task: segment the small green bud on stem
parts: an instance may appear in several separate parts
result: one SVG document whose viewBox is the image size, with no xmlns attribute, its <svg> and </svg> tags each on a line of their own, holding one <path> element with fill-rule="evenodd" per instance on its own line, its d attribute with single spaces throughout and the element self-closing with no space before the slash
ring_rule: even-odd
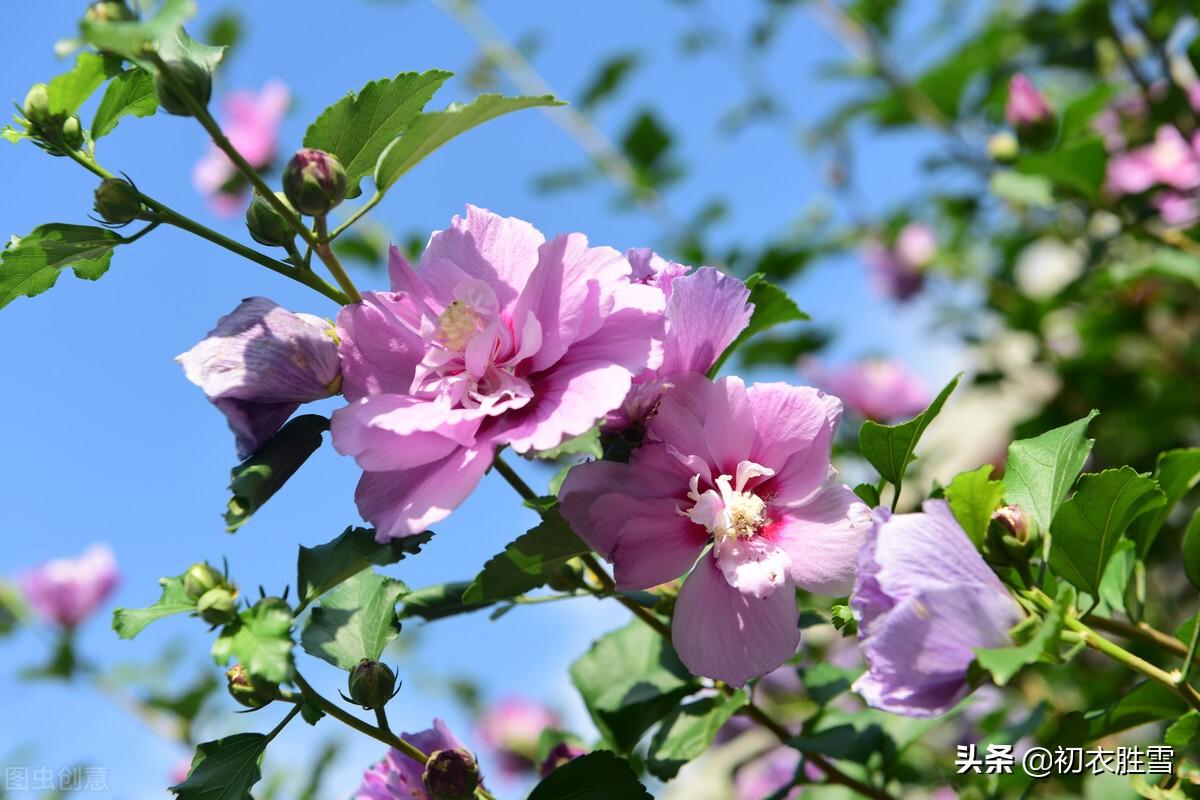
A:
<svg viewBox="0 0 1200 800">
<path fill-rule="evenodd" d="M 240 664 L 236 664 L 226 672 L 228 690 L 237 702 L 244 706 L 254 709 L 260 708 L 277 699 L 279 695 L 279 686 L 269 681 L 253 676 Z"/>
<path fill-rule="evenodd" d="M 294 208 L 302 214 L 317 217 L 324 216 L 344 199 L 347 189 L 347 177 L 343 166 L 335 156 L 324 151 L 311 148 L 303 148 L 296 153 L 286 166 L 283 175 L 284 192 Z"/>
<path fill-rule="evenodd" d="M 294 239 L 295 233 L 282 215 L 277 212 L 270 202 L 256 193 L 247 210 L 245 220 L 250 236 L 257 242 L 264 245 L 282 247 Z M 290 209 L 291 205 L 283 193 L 277 192 L 274 194 Z"/>
<path fill-rule="evenodd" d="M 197 601 L 210 590 L 220 587 L 225 587 L 225 580 L 221 573 L 206 562 L 200 562 L 192 565 L 184 575 L 184 584 L 185 592 L 189 598 Z"/>
<path fill-rule="evenodd" d="M 102 181 L 94 192 L 94 209 L 105 222 L 116 225 L 126 224 L 138 218 L 142 212 L 141 200 L 137 191 L 127 180 L 116 178 L 109 178 Z M 193 565 L 188 574 L 198 566 L 208 565 Z M 198 599 L 198 593 L 192 599 Z"/>
<path fill-rule="evenodd" d="M 221 625 L 232 621 L 236 616 L 236 596 L 234 592 L 222 586 L 218 586 L 205 592 L 197 601 L 197 611 L 202 619 L 212 625 Z"/>
<path fill-rule="evenodd" d="M 396 693 L 396 676 L 388 666 L 372 659 L 363 659 L 351 670 L 348 680 L 348 692 L 351 700 L 367 709 L 382 709 Z"/>
<path fill-rule="evenodd" d="M 115 22 L 134 21 L 136 17 L 130 8 L 118 0 L 99 0 L 88 7 L 85 13 L 85 20 L 89 22 Z"/>
</svg>

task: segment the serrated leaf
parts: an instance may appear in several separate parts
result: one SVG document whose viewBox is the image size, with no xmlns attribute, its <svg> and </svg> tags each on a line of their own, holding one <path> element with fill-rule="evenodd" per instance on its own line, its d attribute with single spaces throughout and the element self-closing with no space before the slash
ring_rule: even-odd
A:
<svg viewBox="0 0 1200 800">
<path fill-rule="evenodd" d="M 532 97 L 506 97 L 494 94 L 484 94 L 465 104 L 452 104 L 443 111 L 423 113 L 415 118 L 399 138 L 390 144 L 374 165 L 374 180 L 378 191 L 383 192 L 428 155 L 453 138 L 487 121 L 510 112 L 537 106 L 553 106 L 563 104 L 551 95 Z"/>
<path fill-rule="evenodd" d="M 752 337 L 771 328 L 788 322 L 809 320 L 810 316 L 800 309 L 784 290 L 766 280 L 764 273 L 754 273 L 744 283 L 750 290 L 749 302 L 754 308 L 751 318 L 747 326 L 719 357 L 707 373 L 710 378 L 714 378 L 728 358 Z"/>
<path fill-rule="evenodd" d="M 123 116 L 130 115 L 137 117 L 146 117 L 156 113 L 158 106 L 153 74 L 136 66 L 119 74 L 111 81 L 102 98 L 92 122 L 91 135 L 93 140 L 97 140 L 113 131 Z"/>
<path fill-rule="evenodd" d="M 1144 559 L 1148 554 L 1169 513 L 1176 505 L 1200 480 L 1200 448 L 1185 448 L 1160 453 L 1152 476 L 1166 495 L 1166 502 L 1161 506 L 1142 515 L 1130 526 L 1129 537 L 1137 543 L 1139 557 Z"/>
<path fill-rule="evenodd" d="M 1191 710 L 1169 726 L 1164 733 L 1164 743 L 1175 748 L 1184 749 L 1200 742 L 1200 711 Z"/>
<path fill-rule="evenodd" d="M 290 608 L 280 598 L 267 598 L 240 612 L 238 621 L 225 627 L 218 641 L 214 643 L 213 654 L 218 663 L 225 663 L 232 657 L 253 675 L 275 683 L 285 683 L 293 679 L 295 673 L 291 632 L 294 619 Z"/>
<path fill-rule="evenodd" d="M 746 704 L 748 699 L 744 691 L 738 690 L 731 695 L 708 697 L 680 706 L 666 718 L 652 739 L 648 755 L 647 770 L 664 782 L 674 778 L 682 767 L 705 752 L 712 743 L 721 727 L 741 708 Z"/>
<path fill-rule="evenodd" d="M 938 414 L 946 401 L 957 385 L 961 377 L 961 373 L 953 378 L 923 412 L 908 421 L 894 425 L 883 425 L 869 420 L 862 423 L 859 434 L 859 444 L 862 455 L 874 466 L 881 476 L 895 487 L 895 496 L 899 496 L 905 471 L 912 460 L 918 442 L 928 426 Z"/>
<path fill-rule="evenodd" d="M 321 604 L 313 609 L 301 635 L 301 643 L 306 652 L 348 671 L 364 658 L 379 659 L 388 643 L 397 637 L 400 628 L 395 609 L 396 602 L 406 591 L 405 584 L 367 570 L 349 578 L 326 595 Z"/>
<path fill-rule="evenodd" d="M 1053 538 L 1049 563 L 1056 574 L 1094 597 L 1098 596 L 1103 573 L 1121 536 L 1132 521 L 1140 514 L 1165 502 L 1165 496 L 1153 480 L 1129 467 L 1082 476 L 1076 494 L 1061 506 L 1053 521 Z"/>
<path fill-rule="evenodd" d="M 54 286 L 62 270 L 72 268 L 77 278 L 95 281 L 107 271 L 113 249 L 124 241 L 122 237 L 110 230 L 104 228 L 57 223 L 36 227 L 31 233 L 14 241 L 0 253 L 0 309 L 19 296 L 35 296 Z"/>
<path fill-rule="evenodd" d="M 472 581 L 457 581 L 437 584 L 417 589 L 406 594 L 403 599 L 404 603 L 400 615 L 401 619 L 415 617 L 431 621 L 487 608 L 494 603 L 467 604 L 461 599 Z"/>
<path fill-rule="evenodd" d="M 954 478 L 946 488 L 945 493 L 954 516 L 977 548 L 981 547 L 986 537 L 992 514 L 996 509 L 1004 493 L 1004 484 L 1000 481 L 990 480 L 993 465 L 984 465 L 975 470 L 961 473 Z"/>
<path fill-rule="evenodd" d="M 136 609 L 117 608 L 114 612 L 112 626 L 121 639 L 132 639 L 148 625 L 156 620 L 172 615 L 194 611 L 197 603 L 188 597 L 184 588 L 184 574 L 168 578 L 161 578 L 159 582 L 162 587 L 161 596 L 155 604 L 144 608 Z"/>
<path fill-rule="evenodd" d="M 506 546 L 504 551 L 490 559 L 463 595 L 463 603 L 476 604 L 511 598 L 541 586 L 561 567 L 571 559 L 590 552 L 590 547 L 579 538 L 556 511 L 548 512 L 541 523 Z"/>
<path fill-rule="evenodd" d="M 73 115 L 107 78 L 106 59 L 99 54 L 88 51 L 81 51 L 77 56 L 73 68 L 48 82 L 47 91 L 50 113 Z"/>
<path fill-rule="evenodd" d="M 696 690 L 699 686 L 681 662 L 669 643 L 643 623 L 636 620 L 604 636 L 593 644 L 589 650 L 570 666 L 571 677 L 597 727 L 605 738 L 620 752 L 630 752 L 647 730 L 676 707 L 680 699 Z"/>
<path fill-rule="evenodd" d="M 225 515 L 228 533 L 236 532 L 288 480 L 322 444 L 322 434 L 329 428 L 329 420 L 323 416 L 308 414 L 291 419 L 248 459 L 232 469 L 230 489 L 232 493 Z"/>
<path fill-rule="evenodd" d="M 1029 439 L 1014 441 L 1009 445 L 1005 473 L 1005 502 L 1018 506 L 1035 520 L 1045 536 L 1048 553 L 1051 525 L 1055 515 L 1067 496 L 1090 452 L 1094 441 L 1085 437 L 1088 424 L 1100 412 L 1093 410 L 1087 417 Z"/>
<path fill-rule="evenodd" d="M 224 48 L 206 45 L 193 40 L 183 29 L 183 24 L 195 14 L 196 8 L 194 0 L 163 0 L 154 14 L 147 19 L 136 21 L 96 21 L 84 20 L 81 24 L 81 33 L 86 42 L 100 50 L 114 53 L 129 59 L 153 74 L 157 73 L 157 67 L 145 57 L 148 48 L 153 48 L 165 60 L 180 59 L 193 61 L 211 72 L 223 57 Z"/>
<path fill-rule="evenodd" d="M 297 568 L 300 608 L 304 607 L 321 595 L 358 573 L 373 566 L 383 566 L 396 563 L 417 552 L 434 537 L 430 531 L 381 543 L 375 540 L 375 530 L 350 526 L 331 542 L 311 548 L 300 546 Z"/>
<path fill-rule="evenodd" d="M 355 186 L 362 177 L 372 172 L 386 148 L 412 124 L 433 95 L 452 74 L 441 70 L 431 70 L 422 73 L 408 72 L 367 83 L 357 94 L 351 92 L 321 113 L 306 131 L 303 142 L 305 147 L 321 149 L 336 155 L 345 168 L 349 186 Z"/>
<path fill-rule="evenodd" d="M 534 788 L 527 800 L 654 800 L 638 780 L 628 761 L 610 752 L 604 751 L 595 751 L 572 760 L 553 771 Z"/>
<path fill-rule="evenodd" d="M 181 800 L 251 800 L 250 788 L 261 779 L 261 761 L 270 740 L 267 736 L 255 733 L 242 733 L 199 745 L 187 778 L 183 782 L 169 788 Z"/>
<path fill-rule="evenodd" d="M 1076 594 L 1071 585 L 1061 584 L 1053 607 L 1047 612 L 1037 629 L 1027 641 L 1022 644 L 999 648 L 982 648 L 976 650 L 976 661 L 991 674 L 997 686 L 1005 686 L 1023 667 L 1046 657 L 1052 658 L 1057 655 L 1065 620 L 1075 602 Z"/>
</svg>

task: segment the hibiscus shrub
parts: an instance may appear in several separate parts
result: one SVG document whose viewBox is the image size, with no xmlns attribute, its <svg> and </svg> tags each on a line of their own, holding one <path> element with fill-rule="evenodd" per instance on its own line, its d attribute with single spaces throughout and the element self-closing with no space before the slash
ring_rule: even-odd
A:
<svg viewBox="0 0 1200 800">
<path fill-rule="evenodd" d="M 275 736 L 298 715 L 313 724 L 326 717 L 378 742 L 386 754 L 364 773 L 357 797 L 449 800 L 496 797 L 472 750 L 437 719 L 423 732 L 393 734 L 385 712 L 403 679 L 380 660 L 404 619 L 511 610 L 530 600 L 601 597 L 624 605 L 633 617 L 568 666 L 596 731 L 570 731 L 547 709 L 513 698 L 485 713 L 479 732 L 506 772 L 539 776 L 530 800 L 645 798 L 708 750 L 751 729 L 760 740 L 730 768 L 738 798 L 789 798 L 801 789 L 897 799 L 937 785 L 973 797 L 1076 792 L 1069 773 L 1046 785 L 1021 770 L 1004 774 L 932 762 L 916 718 L 944 718 L 951 737 L 1005 746 L 1082 747 L 1150 722 L 1142 741 L 1166 742 L 1178 756 L 1161 775 L 1134 779 L 1144 797 L 1196 796 L 1200 698 L 1194 674 L 1200 618 L 1161 599 L 1146 573 L 1164 547 L 1192 586 L 1200 589 L 1200 528 L 1185 496 L 1200 479 L 1200 448 L 1163 451 L 1152 472 L 1103 461 L 1088 473 L 1093 413 L 1009 444 L 1002 475 L 988 463 L 939 486 L 914 466 L 926 432 L 956 392 L 958 377 L 932 399 L 904 367 L 880 361 L 837 372 L 805 367 L 826 390 L 716 375 L 752 336 L 807 317 L 768 277 L 685 266 L 642 248 L 621 252 L 574 232 L 548 238 L 527 222 L 470 205 L 427 243 L 415 266 L 397 246 L 388 251 L 388 288 L 361 292 L 341 265 L 337 242 L 420 159 L 464 131 L 506 112 L 558 103 L 554 98 L 487 95 L 438 111 L 423 110 L 449 72 L 403 73 L 371 83 L 318 114 L 276 190 L 262 173 L 277 155 L 274 128 L 288 97 L 282 86 L 230 99 L 224 129 L 207 108 L 223 49 L 194 41 L 181 27 L 193 11 L 190 0 L 166 0 L 142 18 L 118 1 L 93 4 L 80 26 L 80 50 L 66 74 L 31 89 L 6 136 L 70 159 L 102 180 L 95 205 L 105 227 L 53 222 L 13 239 L 0 257 L 0 305 L 49 290 L 66 267 L 85 279 L 101 278 L 116 250 L 169 225 L 228 249 L 338 304 L 333 320 L 284 308 L 264 297 L 245 298 L 178 362 L 226 419 L 237 451 L 228 528 L 242 527 L 328 441 L 363 470 L 354 499 L 369 528 L 350 527 L 326 545 L 299 548 L 293 590 L 248 599 L 237 587 L 255 578 L 198 562 L 163 580 L 157 603 L 114 612 L 113 629 L 126 640 L 171 615 L 198 617 L 235 700 L 273 716 L 269 730 L 204 742 L 171 791 L 181 798 L 244 798 L 258 780 Z M 214 147 L 195 175 L 220 212 L 255 194 L 246 221 L 256 248 L 213 232 L 101 166 L 96 143 L 124 117 L 162 110 L 196 119 Z M 459 581 L 413 589 L 384 572 L 402 560 L 408 581 L 421 576 L 420 549 L 492 469 L 541 520 Z M 1115 142 L 1104 191 L 1162 215 L 1150 230 L 1170 245 L 1195 218 L 1196 154 L 1177 128 L 1161 127 L 1151 143 Z M 113 554 L 96 549 L 31 570 L 19 583 L 26 603 L 62 634 L 47 675 L 78 672 L 72 634 L 117 584 Z M 1007 83 L 1007 120 L 1021 154 L 1008 187 L 1100 197 L 1043 152 L 1052 147 L 1100 147 L 1098 135 L 1068 129 L 1030 79 L 1018 73 Z M 939 246 L 929 225 L 907 220 L 868 246 L 867 260 L 882 290 L 902 301 L 921 291 Z M 1024 683 L 1072 689 L 1056 703 L 996 705 L 995 691 Z M 309 657 L 346 671 L 344 703 L 321 694 L 303 677 Z M 529 486 L 506 460 L 507 452 L 562 467 L 546 493 Z M 327 214 L 370 179 L 374 193 L 331 230 Z M 1071 686 L 1070 662 L 1083 660 L 1101 676 L 1095 686 Z M 9 591 L 0 592 L 0 626 L 24 616 Z M 103 87 L 100 111 L 86 129 L 76 111 Z M 342 398 L 329 418 L 297 410 L 328 397 Z M 852 489 L 832 465 L 837 454 L 864 480 Z M 859 424 L 857 437 L 841 431 L 844 399 Z"/>
</svg>

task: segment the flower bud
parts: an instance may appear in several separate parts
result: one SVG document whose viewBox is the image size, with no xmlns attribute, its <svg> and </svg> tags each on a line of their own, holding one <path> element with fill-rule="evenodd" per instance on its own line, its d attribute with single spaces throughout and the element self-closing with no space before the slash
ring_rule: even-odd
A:
<svg viewBox="0 0 1200 800">
<path fill-rule="evenodd" d="M 287 222 L 266 198 L 256 193 L 246 212 L 245 220 L 249 233 L 255 241 L 267 246 L 283 246 L 295 237 L 295 233 Z M 290 208 L 291 205 L 283 193 L 278 192 L 274 195 Z"/>
<path fill-rule="evenodd" d="M 1019 144 L 1016 137 L 1011 132 L 1003 131 L 992 135 L 987 142 L 987 152 L 990 158 L 997 163 L 1008 164 L 1015 160 L 1019 152 Z"/>
<path fill-rule="evenodd" d="M 1041 534 L 1036 522 L 1031 518 L 1018 506 L 1009 505 L 996 510 L 992 516 L 988 531 L 988 556 L 994 563 L 1025 564 L 1041 545 Z"/>
<path fill-rule="evenodd" d="M 225 586 L 224 576 L 205 561 L 191 565 L 184 576 L 184 586 L 186 595 L 191 599 L 198 600 L 209 591 L 216 588 Z"/>
<path fill-rule="evenodd" d="M 50 110 L 48 90 L 45 83 L 37 83 L 27 92 L 22 108 L 22 112 L 26 119 L 35 127 L 41 127 L 53 120 Z"/>
<path fill-rule="evenodd" d="M 172 60 L 165 62 L 164 68 L 155 78 L 155 87 L 159 102 L 162 108 L 172 115 L 192 116 L 185 98 L 185 94 L 201 107 L 207 107 L 211 96 L 212 82 L 210 73 L 202 66 L 192 61 L 184 60 Z"/>
<path fill-rule="evenodd" d="M 351 671 L 348 680 L 349 695 L 352 701 L 368 709 L 382 708 L 394 696 L 396 689 L 396 676 L 390 668 L 379 662 L 369 658 L 361 660 Z"/>
<path fill-rule="evenodd" d="M 347 178 L 344 168 L 336 157 L 326 152 L 311 148 L 303 148 L 295 154 L 286 167 L 283 176 L 283 186 L 287 197 L 295 209 L 302 214 L 313 216 L 323 216 L 344 199 L 347 187 Z"/>
<path fill-rule="evenodd" d="M 115 22 L 132 21 L 137 18 L 125 3 L 118 0 L 99 0 L 88 7 L 85 13 L 85 20 L 89 22 Z"/>
<path fill-rule="evenodd" d="M 64 121 L 61 128 L 61 141 L 64 146 L 71 150 L 79 150 L 83 143 L 83 133 L 78 116 L 71 116 Z"/>
<path fill-rule="evenodd" d="M 96 189 L 94 195 L 94 209 L 105 222 L 117 225 L 128 223 L 138 218 L 142 210 L 140 198 L 136 189 L 126 180 L 118 178 L 106 178 Z"/>
<path fill-rule="evenodd" d="M 423 776 L 423 781 L 431 800 L 471 800 L 480 780 L 478 764 L 471 754 L 461 749 L 454 748 L 435 751 L 430 754 Z"/>
<path fill-rule="evenodd" d="M 581 747 L 568 741 L 562 741 L 552 747 L 540 766 L 539 773 L 543 779 L 559 767 L 578 757 L 585 755 L 588 751 Z"/>
<path fill-rule="evenodd" d="M 232 621 L 236 616 L 236 594 L 225 587 L 218 586 L 205 592 L 198 600 L 197 609 L 200 617 L 206 622 L 212 625 L 221 625 Z"/>
<path fill-rule="evenodd" d="M 1025 75 L 1018 73 L 1011 79 L 1005 112 L 1006 120 L 1015 129 L 1020 140 L 1036 148 L 1044 148 L 1052 144 L 1056 134 L 1057 125 L 1054 115 L 1044 97 Z"/>
<path fill-rule="evenodd" d="M 263 707 L 278 698 L 279 688 L 277 684 L 252 675 L 240 664 L 236 664 L 226 672 L 228 691 L 238 703 L 249 708 L 255 709 Z"/>
</svg>

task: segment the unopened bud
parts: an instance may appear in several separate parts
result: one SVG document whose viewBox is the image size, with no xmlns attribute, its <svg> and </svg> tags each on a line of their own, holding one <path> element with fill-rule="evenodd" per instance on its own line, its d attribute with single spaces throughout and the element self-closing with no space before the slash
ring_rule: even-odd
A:
<svg viewBox="0 0 1200 800">
<path fill-rule="evenodd" d="M 138 192 L 128 181 L 118 178 L 109 178 L 102 181 L 94 192 L 94 209 L 104 221 L 116 225 L 128 223 L 139 217 L 142 210 L 140 198 Z"/>
<path fill-rule="evenodd" d="M 111 22 L 134 21 L 136 17 L 128 6 L 117 0 L 101 0 L 90 4 L 85 13 L 85 20 L 91 22 Z"/>
<path fill-rule="evenodd" d="M 988 555 L 993 562 L 998 563 L 1022 564 L 1027 562 L 1041 545 L 1041 534 L 1036 522 L 1031 518 L 1018 506 L 1008 505 L 998 509 L 993 513 L 988 531 Z"/>
<path fill-rule="evenodd" d="M 348 680 L 348 689 L 351 700 L 364 708 L 373 709 L 382 708 L 396 693 L 396 676 L 389 667 L 373 659 L 362 659 L 351 671 Z"/>
<path fill-rule="evenodd" d="M 1006 120 L 1016 131 L 1020 141 L 1038 149 L 1043 149 L 1052 145 L 1057 133 L 1057 125 L 1055 117 L 1043 95 L 1025 75 L 1018 73 L 1011 79 L 1005 112 Z"/>
<path fill-rule="evenodd" d="M 192 116 L 187 98 L 202 108 L 207 106 L 211 97 L 212 81 L 209 71 L 197 63 L 187 60 L 171 60 L 166 62 L 155 79 L 155 87 L 160 106 L 170 114 L 185 116 Z"/>
<path fill-rule="evenodd" d="M 311 148 L 303 148 L 296 153 L 286 166 L 283 175 L 284 192 L 294 208 L 302 214 L 316 217 L 323 216 L 344 199 L 347 188 L 347 177 L 343 166 L 335 156 L 324 151 Z"/>
<path fill-rule="evenodd" d="M 212 625 L 221 625 L 232 621 L 236 616 L 236 595 L 228 589 L 220 586 L 207 591 L 198 599 L 197 608 L 200 617 L 206 622 Z"/>
<path fill-rule="evenodd" d="M 577 745 L 567 741 L 562 741 L 552 747 L 540 766 L 539 771 L 541 777 L 545 778 L 556 769 L 574 759 L 586 754 L 588 751 Z"/>
<path fill-rule="evenodd" d="M 472 755 L 464 750 L 456 748 L 436 751 L 430 754 L 429 759 L 425 766 L 423 781 L 431 800 L 471 800 L 480 782 L 478 764 Z"/>
<path fill-rule="evenodd" d="M 988 139 L 987 146 L 987 152 L 990 158 L 997 163 L 1008 164 L 1015 160 L 1019 152 L 1019 144 L 1017 138 L 1010 132 L 1004 131 L 995 134 Z"/>
<path fill-rule="evenodd" d="M 200 562 L 192 565 L 184 575 L 184 587 L 186 595 L 191 599 L 198 601 L 201 597 L 211 590 L 220 587 L 224 587 L 225 582 L 222 574 L 206 562 Z"/>
<path fill-rule="evenodd" d="M 64 121 L 61 128 L 61 141 L 69 150 L 78 150 L 83 145 L 83 133 L 79 118 L 76 116 L 71 116 Z"/>
<path fill-rule="evenodd" d="M 284 246 L 294 238 L 295 233 L 285 219 L 266 198 L 256 193 L 247 210 L 245 220 L 249 233 L 254 240 L 266 246 Z M 290 209 L 291 205 L 283 193 L 278 192 L 274 194 Z"/>
<path fill-rule="evenodd" d="M 240 704 L 249 708 L 261 708 L 279 697 L 279 688 L 277 684 L 252 675 L 240 664 L 236 664 L 226 672 L 228 691 Z"/>
<path fill-rule="evenodd" d="M 36 127 L 41 127 L 52 121 L 52 116 L 50 112 L 49 96 L 46 84 L 37 82 L 28 92 L 22 106 L 22 112 L 26 119 Z"/>
</svg>

